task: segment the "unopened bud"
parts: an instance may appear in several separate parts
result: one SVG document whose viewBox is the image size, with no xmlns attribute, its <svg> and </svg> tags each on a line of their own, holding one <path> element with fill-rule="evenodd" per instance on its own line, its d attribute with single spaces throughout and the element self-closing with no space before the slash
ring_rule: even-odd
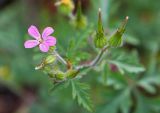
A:
<svg viewBox="0 0 160 113">
<path fill-rule="evenodd" d="M 50 64 L 54 62 L 56 58 L 56 57 L 52 55 L 48 55 L 50 56 L 47 56 L 44 62 L 46 63 L 44 64 Z"/>
<path fill-rule="evenodd" d="M 82 29 L 86 27 L 87 25 L 87 19 L 82 13 L 81 4 L 80 0 L 78 2 L 78 6 L 75 18 L 73 20 L 73 25 L 78 29 Z"/>
<path fill-rule="evenodd" d="M 72 0 L 63 0 L 56 2 L 55 5 L 58 6 L 59 11 L 64 14 L 68 14 L 67 15 L 71 13 L 72 12 L 74 8 L 74 4 L 73 4 Z"/>
</svg>

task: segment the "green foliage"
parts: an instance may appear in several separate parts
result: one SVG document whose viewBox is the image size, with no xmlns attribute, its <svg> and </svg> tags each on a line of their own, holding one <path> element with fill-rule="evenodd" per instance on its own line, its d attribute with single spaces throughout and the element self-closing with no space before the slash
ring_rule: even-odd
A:
<svg viewBox="0 0 160 113">
<path fill-rule="evenodd" d="M 129 113 L 129 108 L 130 108 L 132 104 L 130 100 L 131 99 L 130 96 L 130 89 L 126 89 L 122 90 L 120 93 L 119 91 L 117 95 L 110 99 L 110 100 L 107 104 L 103 106 L 103 110 L 97 112 L 102 113 L 117 113 L 118 111 L 119 110 L 123 112 L 121 113 Z"/>
<path fill-rule="evenodd" d="M 114 51 L 112 55 L 111 54 L 113 60 L 107 60 L 110 64 L 107 65 L 107 66 L 103 64 L 101 68 L 103 71 L 102 75 L 104 76 L 99 77 L 100 83 L 108 87 L 107 91 L 104 92 L 107 97 L 105 101 L 102 105 L 98 107 L 100 109 L 97 109 L 97 113 L 108 113 L 106 112 L 115 113 L 121 112 L 124 113 L 128 113 L 132 112 L 137 113 L 144 113 L 142 112 L 150 113 L 152 112 L 159 113 L 159 109 L 156 107 L 159 106 L 158 99 L 153 106 L 151 102 L 155 101 L 155 98 L 159 98 L 158 94 L 159 95 L 157 87 L 158 86 L 160 85 L 159 78 L 160 80 L 159 75 L 155 74 L 154 77 L 151 75 L 143 75 L 143 77 L 139 78 L 139 76 L 132 76 L 135 75 L 140 74 L 144 71 L 144 67 L 139 64 L 139 62 L 137 52 L 133 51 L 129 52 L 125 52 L 120 50 L 117 51 L 113 50 Z M 113 70 L 110 67 L 111 63 L 112 64 L 116 65 L 118 70 Z M 148 95 L 157 95 L 157 97 L 151 96 Z M 123 73 L 116 72 L 118 71 L 122 72 Z M 130 53 L 129 54 L 129 55 L 126 54 Z M 121 75 L 126 75 L 124 76 Z"/>
<path fill-rule="evenodd" d="M 91 24 L 81 31 L 77 33 L 75 37 L 71 38 L 68 44 L 66 55 L 67 59 L 71 61 L 74 64 L 76 64 L 83 60 L 87 60 L 91 56 L 89 52 L 84 50 L 86 50 L 85 48 L 90 45 L 86 45 L 87 40 L 88 41 L 87 37 L 88 39 L 88 35 L 89 37 L 93 31 L 93 29 L 94 29 L 92 24 Z M 79 49 L 81 51 L 76 51 Z"/>
<path fill-rule="evenodd" d="M 138 56 L 136 51 L 131 51 L 129 57 L 127 54 L 129 53 L 121 52 L 117 52 L 116 54 L 116 51 L 113 55 L 113 60 L 109 60 L 109 63 L 114 64 L 116 65 L 121 73 L 124 74 L 124 72 L 130 73 L 134 73 L 139 74 L 137 73 L 144 72 L 145 70 L 145 69 L 139 62 Z"/>
<path fill-rule="evenodd" d="M 86 18 L 81 19 L 80 24 L 84 26 L 87 17 L 87 25 L 84 29 L 78 30 L 71 25 L 68 15 L 73 9 L 73 5 L 58 7 L 57 11 L 52 3 L 38 1 L 36 2 L 30 2 L 26 0 L 9 0 L 13 2 L 0 9 L 0 78 L 7 78 L 7 81 L 4 81 L 9 88 L 15 91 L 25 99 L 32 100 L 31 105 L 27 107 L 30 113 L 88 113 L 88 111 L 93 111 L 92 98 L 94 105 L 94 113 L 160 113 L 160 56 L 160 33 L 159 8 L 160 0 L 134 0 L 82 0 L 82 11 Z M 127 14 L 130 18 L 123 39 L 118 37 L 118 41 L 114 39 L 112 45 L 121 45 L 123 40 L 124 42 L 122 48 L 112 48 L 103 57 L 98 64 L 91 69 L 85 70 L 73 79 L 71 79 L 69 83 L 71 87 L 68 87 L 68 82 L 63 82 L 54 86 L 52 94 L 48 93 L 49 89 L 53 86 L 52 79 L 39 71 L 35 71 L 34 67 L 41 62 L 41 58 L 46 58 L 46 55 L 37 52 L 38 48 L 31 50 L 24 49 L 23 46 L 24 41 L 28 39 L 27 28 L 32 24 L 36 25 L 40 29 L 49 26 L 53 27 L 55 30 L 54 35 L 57 39 L 57 46 L 56 50 L 68 61 L 74 65 L 89 63 L 99 51 L 99 49 L 95 49 L 93 45 L 92 34 L 95 33 L 97 24 L 97 11 L 99 7 L 102 8 L 102 19 L 104 33 L 97 35 L 100 37 L 105 34 L 107 37 L 107 41 L 111 33 L 110 31 L 114 31 L 121 22 L 121 21 Z M 57 77 L 59 81 L 63 80 L 67 77 L 64 72 L 60 72 Z M 71 99 L 71 92 L 74 99 L 87 110 L 80 107 Z M 51 64 L 54 70 L 63 69 L 65 68 L 61 65 L 57 67 Z M 44 71 L 54 71 L 50 68 L 46 67 Z M 49 58 L 47 62 L 52 62 L 54 60 Z M 74 79 L 79 79 L 83 77 L 80 82 Z M 59 65 L 56 60 L 54 63 Z M 26 94 L 32 95 L 27 97 Z"/>
<path fill-rule="evenodd" d="M 156 89 L 155 85 L 158 86 L 160 85 L 160 80 L 159 82 L 160 76 L 158 75 L 154 75 L 154 77 L 150 76 L 144 77 L 138 81 L 138 85 L 142 87 L 148 92 L 152 94 L 155 94 L 157 89 Z"/>
<path fill-rule="evenodd" d="M 115 64 L 123 75 L 125 70 L 126 72 L 131 73 L 138 73 L 146 71 L 145 70 L 145 68 L 141 66 L 137 66 L 129 64 L 126 64 L 122 62 L 116 61 L 108 61 L 112 64 Z"/>
<path fill-rule="evenodd" d="M 90 96 L 89 97 L 88 90 L 90 89 L 88 85 L 84 83 L 81 83 L 77 81 L 73 80 L 71 80 L 72 90 L 72 95 L 73 99 L 77 99 L 78 104 L 81 105 L 89 111 L 92 111 L 93 107 Z"/>
</svg>

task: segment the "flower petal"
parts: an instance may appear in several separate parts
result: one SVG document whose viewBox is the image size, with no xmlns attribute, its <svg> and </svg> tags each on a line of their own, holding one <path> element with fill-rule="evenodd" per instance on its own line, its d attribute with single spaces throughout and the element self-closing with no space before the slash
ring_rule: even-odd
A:
<svg viewBox="0 0 160 113">
<path fill-rule="evenodd" d="M 29 35 L 36 39 L 37 41 L 41 36 L 36 26 L 32 25 L 31 25 L 28 30 Z"/>
<path fill-rule="evenodd" d="M 32 48 L 38 45 L 40 43 L 36 40 L 27 40 L 26 42 L 25 40 L 24 47 L 27 48 Z"/>
<path fill-rule="evenodd" d="M 39 47 L 42 52 L 48 52 L 49 48 L 49 46 L 44 42 L 40 44 Z"/>
<path fill-rule="evenodd" d="M 45 39 L 54 32 L 54 29 L 51 27 L 47 27 L 43 30 L 42 37 L 44 39 Z"/>
<path fill-rule="evenodd" d="M 52 36 L 48 36 L 44 41 L 46 41 L 44 42 L 48 44 L 48 46 L 54 46 L 56 43 L 56 38 Z"/>
</svg>

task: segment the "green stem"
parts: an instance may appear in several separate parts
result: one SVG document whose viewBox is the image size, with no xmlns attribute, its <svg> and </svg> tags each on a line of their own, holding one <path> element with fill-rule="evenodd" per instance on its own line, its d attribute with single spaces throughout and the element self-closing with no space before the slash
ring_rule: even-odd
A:
<svg viewBox="0 0 160 113">
<path fill-rule="evenodd" d="M 88 64 L 84 64 L 76 67 L 76 69 L 80 70 L 86 68 L 94 67 L 96 64 L 97 66 L 97 64 L 100 60 L 105 52 L 109 47 L 110 46 L 105 46 L 105 47 L 101 49 L 100 53 L 96 56 L 94 60 L 93 60 Z"/>
<path fill-rule="evenodd" d="M 67 66 L 67 63 L 64 58 L 59 55 L 58 52 L 54 51 L 53 53 L 57 58 L 60 62 Z"/>
</svg>

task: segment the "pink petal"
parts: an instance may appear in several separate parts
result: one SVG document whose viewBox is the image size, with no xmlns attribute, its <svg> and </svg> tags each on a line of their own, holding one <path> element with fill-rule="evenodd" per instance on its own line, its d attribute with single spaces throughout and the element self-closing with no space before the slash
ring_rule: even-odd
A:
<svg viewBox="0 0 160 113">
<path fill-rule="evenodd" d="M 36 26 L 32 25 L 31 25 L 28 30 L 29 35 L 36 39 L 37 41 L 41 36 Z"/>
<path fill-rule="evenodd" d="M 54 46 L 56 43 L 56 38 L 52 36 L 48 36 L 44 41 L 46 41 L 44 42 L 48 44 L 48 46 Z"/>
<path fill-rule="evenodd" d="M 49 47 L 44 41 L 43 43 L 39 45 L 40 50 L 43 52 L 48 52 L 49 48 Z"/>
<path fill-rule="evenodd" d="M 27 40 L 26 42 L 25 40 L 24 47 L 27 48 L 32 48 L 38 45 L 40 43 L 36 40 Z"/>
<path fill-rule="evenodd" d="M 51 27 L 46 27 L 43 32 L 42 34 L 42 38 L 45 39 L 54 32 L 53 28 Z"/>
</svg>

